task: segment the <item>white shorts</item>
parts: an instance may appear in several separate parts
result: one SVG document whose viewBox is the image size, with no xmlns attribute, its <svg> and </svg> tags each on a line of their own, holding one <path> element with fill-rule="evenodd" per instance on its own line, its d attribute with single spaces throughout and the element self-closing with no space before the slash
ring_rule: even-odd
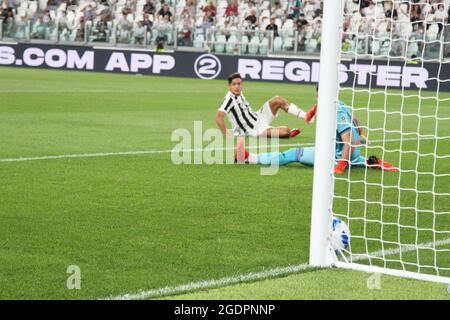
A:
<svg viewBox="0 0 450 320">
<path fill-rule="evenodd" d="M 257 122 L 256 122 L 254 127 L 249 133 L 249 135 L 254 136 L 258 136 L 268 129 L 271 128 L 271 124 L 278 114 L 274 116 L 269 106 L 269 102 L 267 100 L 261 108 L 257 113 Z"/>
</svg>

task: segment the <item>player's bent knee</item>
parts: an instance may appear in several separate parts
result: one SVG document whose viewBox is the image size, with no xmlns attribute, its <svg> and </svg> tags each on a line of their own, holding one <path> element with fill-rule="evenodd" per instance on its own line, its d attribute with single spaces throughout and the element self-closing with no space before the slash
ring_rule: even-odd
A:
<svg viewBox="0 0 450 320">
<path fill-rule="evenodd" d="M 272 108 L 276 108 L 282 104 L 282 100 L 281 97 L 277 96 L 275 96 L 269 100 L 269 106 Z"/>
</svg>

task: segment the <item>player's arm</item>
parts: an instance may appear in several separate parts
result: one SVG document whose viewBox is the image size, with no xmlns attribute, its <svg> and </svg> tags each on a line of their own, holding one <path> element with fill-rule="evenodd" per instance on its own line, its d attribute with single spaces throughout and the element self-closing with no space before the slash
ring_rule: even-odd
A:
<svg viewBox="0 0 450 320">
<path fill-rule="evenodd" d="M 225 125 L 225 121 L 224 119 L 226 115 L 226 113 L 222 111 L 218 110 L 216 114 L 215 120 L 219 128 L 225 137 L 227 134 L 227 129 Z"/>
<path fill-rule="evenodd" d="M 351 151 L 351 130 L 346 130 L 340 134 L 343 145 L 343 149 L 341 157 L 337 164 L 335 168 L 335 174 L 341 174 L 344 172 L 348 165 L 350 161 Z"/>
<path fill-rule="evenodd" d="M 360 144 L 366 144 L 367 140 L 366 136 L 364 135 L 364 131 L 362 127 L 361 128 L 358 119 L 354 118 L 353 119 L 354 123 L 358 130 L 358 133 L 360 137 Z"/>
</svg>

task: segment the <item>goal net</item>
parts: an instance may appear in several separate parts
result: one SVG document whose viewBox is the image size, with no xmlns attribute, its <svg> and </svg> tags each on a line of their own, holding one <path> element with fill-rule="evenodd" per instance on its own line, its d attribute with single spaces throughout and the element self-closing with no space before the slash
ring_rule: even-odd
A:
<svg viewBox="0 0 450 320">
<path fill-rule="evenodd" d="M 391 274 L 401 276 L 450 283 L 450 61 L 447 57 L 450 51 L 449 0 L 411 0 L 407 1 L 355 0 L 325 0 L 322 46 L 321 65 L 335 62 L 338 70 L 334 85 L 330 79 L 324 79 L 321 71 L 316 145 L 327 144 L 336 137 L 336 128 L 341 124 L 334 110 L 328 109 L 333 116 L 327 118 L 323 109 L 336 107 L 338 100 L 348 106 L 355 121 L 350 126 L 361 127 L 368 140 L 365 145 L 352 141 L 351 148 L 367 159 L 373 155 L 394 165 L 398 169 L 396 173 L 360 166 L 351 166 L 341 175 L 336 174 L 331 178 L 314 176 L 314 188 L 329 182 L 331 196 L 325 199 L 314 190 L 311 250 L 317 248 L 313 241 L 323 246 L 323 231 L 333 215 L 348 223 L 351 235 L 350 245 L 334 261 L 310 259 L 312 264 L 323 265 L 333 264 L 340 267 Z M 321 170 L 332 172 L 335 160 L 333 156 L 322 168 L 315 168 L 315 175 Z M 342 12 L 339 18 L 331 18 L 338 27 L 330 28 L 331 22 L 326 20 L 330 12 Z M 334 130 L 327 135 L 319 133 L 319 126 L 326 127 L 325 120 Z M 317 150 L 316 158 L 325 155 L 325 150 Z M 326 222 L 318 215 L 327 216 Z M 322 238 L 316 234 L 321 229 Z M 328 97 L 324 90 L 332 92 Z"/>
</svg>

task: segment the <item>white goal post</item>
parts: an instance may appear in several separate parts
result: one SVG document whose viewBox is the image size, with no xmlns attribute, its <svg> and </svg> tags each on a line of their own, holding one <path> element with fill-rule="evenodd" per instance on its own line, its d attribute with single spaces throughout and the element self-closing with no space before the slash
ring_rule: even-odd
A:
<svg viewBox="0 0 450 320">
<path fill-rule="evenodd" d="M 450 0 L 433 0 L 430 5 L 427 0 L 391 1 L 372 0 L 363 8 L 351 0 L 324 0 L 322 28 L 314 174 L 309 264 L 318 267 L 336 267 L 450 284 L 450 164 L 450 106 L 450 94 L 448 90 L 450 79 L 450 59 L 444 59 L 450 49 L 450 29 L 448 16 Z M 373 154 L 392 163 L 398 169 L 395 173 L 363 167 L 349 166 L 343 175 L 334 175 L 337 119 L 336 114 L 339 99 L 346 104 L 365 132 L 368 145 L 351 145 L 361 150 L 361 155 L 367 158 Z M 330 247 L 329 238 L 332 216 L 336 216 L 347 223 L 351 234 L 349 247 L 337 255 Z M 345 86 L 340 84 L 341 59 L 366 65 L 363 76 L 369 78 L 364 87 L 357 80 L 358 70 L 352 69 L 354 82 Z M 411 65 L 429 83 L 433 82 L 436 89 L 410 87 L 408 81 L 403 81 L 404 73 L 395 71 L 395 75 L 384 66 L 393 66 L 392 70 L 403 70 Z M 435 74 L 421 73 L 427 65 L 434 65 Z M 392 81 L 376 82 L 377 77 L 397 81 L 399 85 L 394 88 Z"/>
</svg>

